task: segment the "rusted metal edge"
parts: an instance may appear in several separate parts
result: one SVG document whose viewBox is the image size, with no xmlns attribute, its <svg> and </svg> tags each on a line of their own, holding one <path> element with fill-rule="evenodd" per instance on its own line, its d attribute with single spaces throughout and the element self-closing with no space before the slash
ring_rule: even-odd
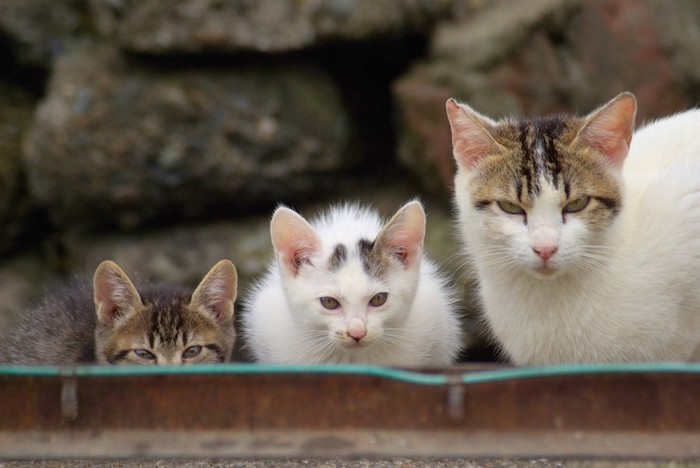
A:
<svg viewBox="0 0 700 468">
<path fill-rule="evenodd" d="M 354 455 L 379 456 L 626 456 L 691 458 L 700 456 L 700 374 L 693 366 L 636 367 L 631 371 L 592 371 L 583 367 L 570 372 L 549 368 L 535 372 L 525 369 L 470 370 L 451 368 L 420 373 L 381 369 L 373 373 L 361 368 L 266 372 L 252 366 L 244 372 L 222 372 L 220 367 L 211 372 L 171 371 L 124 373 L 79 372 L 63 369 L 57 375 L 37 373 L 0 373 L 0 458 L 195 456 L 336 456 Z"/>
<path fill-rule="evenodd" d="M 336 430 L 320 431 L 138 431 L 28 431 L 14 432 L 0 431 L 0 459 L 21 459 L 118 458 L 170 458 L 179 457 L 236 458 L 315 457 L 407 457 L 531 458 L 535 457 L 675 460 L 700 460 L 700 433 L 676 433 L 658 434 L 638 432 L 511 432 L 397 431 Z"/>
</svg>

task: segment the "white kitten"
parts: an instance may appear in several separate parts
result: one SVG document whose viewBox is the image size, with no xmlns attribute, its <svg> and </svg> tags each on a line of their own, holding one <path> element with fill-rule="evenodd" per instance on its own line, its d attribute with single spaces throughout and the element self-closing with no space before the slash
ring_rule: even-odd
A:
<svg viewBox="0 0 700 468">
<path fill-rule="evenodd" d="M 360 363 L 401 366 L 448 365 L 456 358 L 461 346 L 461 331 L 451 291 L 433 263 L 422 254 L 425 229 L 425 214 L 420 203 L 413 201 L 403 206 L 384 227 L 377 213 L 354 205 L 337 206 L 311 224 L 292 210 L 282 207 L 276 209 L 271 222 L 271 233 L 276 259 L 265 276 L 252 290 L 245 301 L 243 327 L 247 347 L 257 362 L 285 364 L 322 363 Z"/>
<path fill-rule="evenodd" d="M 495 122 L 450 99 L 447 104 L 458 170 L 455 180 L 455 195 L 465 250 L 476 269 L 485 317 L 506 354 L 517 364 L 700 360 L 700 110 L 689 111 L 651 124 L 632 135 L 636 105 L 635 97 L 625 92 L 585 118 L 549 118 Z"/>
</svg>

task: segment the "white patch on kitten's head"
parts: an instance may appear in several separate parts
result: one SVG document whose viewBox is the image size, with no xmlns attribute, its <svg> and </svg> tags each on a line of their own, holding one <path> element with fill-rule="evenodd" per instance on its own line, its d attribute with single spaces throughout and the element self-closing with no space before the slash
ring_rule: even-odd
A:
<svg viewBox="0 0 700 468">
<path fill-rule="evenodd" d="M 615 220 L 622 205 L 621 170 L 630 144 L 637 102 L 631 94 L 623 93 L 604 106 L 583 118 L 556 116 L 530 120 L 507 120 L 496 122 L 451 99 L 446 104 L 451 127 L 454 155 L 458 168 L 455 180 L 455 196 L 460 216 L 460 226 L 470 255 L 480 267 L 501 271 L 506 270 L 525 271 L 541 278 L 549 278 L 571 269 L 588 268 L 607 254 L 601 239 Z"/>
<path fill-rule="evenodd" d="M 425 214 L 420 203 L 413 201 L 403 206 L 386 225 L 382 226 L 381 219 L 373 212 L 351 204 L 335 207 L 311 224 L 295 212 L 285 207 L 277 208 L 271 222 L 271 236 L 286 297 L 295 320 L 309 333 L 308 339 L 318 343 L 315 351 L 321 361 L 340 353 L 361 353 L 370 348 L 392 340 L 392 330 L 397 329 L 410 309 L 415 295 L 420 273 L 420 262 L 425 232 Z"/>
</svg>

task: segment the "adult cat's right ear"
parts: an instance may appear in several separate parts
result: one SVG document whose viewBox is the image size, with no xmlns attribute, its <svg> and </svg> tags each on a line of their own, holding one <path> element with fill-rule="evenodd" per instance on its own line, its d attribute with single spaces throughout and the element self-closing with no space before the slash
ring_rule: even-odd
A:
<svg viewBox="0 0 700 468">
<path fill-rule="evenodd" d="M 289 208 L 279 207 L 273 215 L 271 222 L 271 234 L 272 244 L 282 266 L 293 276 L 297 275 L 302 264 L 308 262 L 309 257 L 320 248 L 321 242 L 312 226 L 301 216 Z"/>
<path fill-rule="evenodd" d="M 603 155 L 614 167 L 621 168 L 629 150 L 633 132 L 637 107 L 636 99 L 632 93 L 623 92 L 604 105 L 587 116 L 584 125 L 579 131 L 572 144 L 583 144 L 593 148 Z"/>
<path fill-rule="evenodd" d="M 133 284 L 121 268 L 115 262 L 108 260 L 104 260 L 98 267 L 93 275 L 94 299 L 97 317 L 99 322 L 105 324 L 110 324 L 116 319 L 133 310 L 142 305 L 140 296 Z"/>
<path fill-rule="evenodd" d="M 453 151 L 454 156 L 459 166 L 464 169 L 469 169 L 482 158 L 493 152 L 494 147 L 500 146 L 492 137 L 489 130 L 496 123 L 490 119 L 478 113 L 465 104 L 461 104 L 451 98 L 446 101 L 446 109 L 451 128 Z"/>
</svg>

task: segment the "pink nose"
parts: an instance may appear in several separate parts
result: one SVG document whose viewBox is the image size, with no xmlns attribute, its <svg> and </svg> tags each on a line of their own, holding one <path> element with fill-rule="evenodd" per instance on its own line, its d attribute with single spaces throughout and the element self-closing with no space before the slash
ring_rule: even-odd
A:
<svg viewBox="0 0 700 468">
<path fill-rule="evenodd" d="M 348 335 L 352 338 L 357 342 L 358 342 L 363 339 L 366 335 L 366 330 L 364 329 L 358 330 L 360 329 L 355 329 L 357 330 L 350 330 L 348 331 Z"/>
<path fill-rule="evenodd" d="M 367 330 L 364 322 L 360 318 L 354 317 L 350 322 L 347 330 L 347 334 L 357 342 L 363 339 L 367 335 Z"/>
<path fill-rule="evenodd" d="M 558 250 L 558 246 L 540 246 L 536 247 L 532 247 L 532 250 L 544 261 L 546 261 L 552 257 Z"/>
</svg>

